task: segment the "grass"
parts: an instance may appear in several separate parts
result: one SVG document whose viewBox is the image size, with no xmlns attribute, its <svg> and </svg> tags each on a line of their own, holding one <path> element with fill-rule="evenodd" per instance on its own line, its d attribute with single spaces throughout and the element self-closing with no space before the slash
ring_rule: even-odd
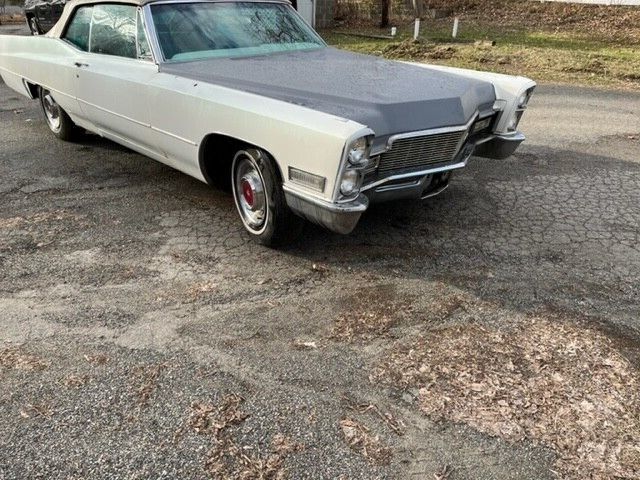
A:
<svg viewBox="0 0 640 480">
<path fill-rule="evenodd" d="M 344 33 L 383 35 L 388 33 L 388 29 L 382 30 L 372 26 L 362 28 L 344 27 L 320 32 L 328 43 L 339 48 L 401 60 L 407 60 L 527 76 L 539 82 L 565 83 L 640 90 L 640 38 L 636 21 L 628 32 L 607 23 L 591 24 L 587 20 L 563 26 L 561 14 L 557 22 L 551 21 L 544 25 L 523 15 L 506 24 L 498 20 L 486 21 L 489 16 L 468 14 L 462 18 L 457 39 L 451 39 L 452 18 L 434 20 L 424 19 L 418 44 L 412 41 L 413 24 L 410 20 L 399 26 L 395 39 L 385 39 L 354 36 Z M 492 46 L 476 42 L 486 40 L 496 43 Z M 631 14 L 640 17 L 640 8 Z M 545 4 L 539 4 L 536 8 L 545 8 Z M 547 8 L 558 8 L 556 3 Z M 508 8 L 504 15 L 509 16 Z"/>
</svg>

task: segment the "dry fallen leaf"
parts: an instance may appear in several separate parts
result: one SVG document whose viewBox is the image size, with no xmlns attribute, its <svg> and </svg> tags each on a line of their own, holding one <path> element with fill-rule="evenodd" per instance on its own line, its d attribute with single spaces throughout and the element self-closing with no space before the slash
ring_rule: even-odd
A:
<svg viewBox="0 0 640 480">
<path fill-rule="evenodd" d="M 318 347 L 316 342 L 314 341 L 302 341 L 296 340 L 294 344 L 294 346 L 298 349 L 317 349 Z"/>
<path fill-rule="evenodd" d="M 418 389 L 419 407 L 430 417 L 465 423 L 483 432 L 515 441 L 526 438 L 542 443 L 556 451 L 558 468 L 562 477 L 582 480 L 586 471 L 594 479 L 623 478 L 640 478 L 640 372 L 615 347 L 605 335 L 597 331 L 554 318 L 534 317 L 503 331 L 472 324 L 443 328 L 386 352 L 380 364 L 371 375 L 371 380 L 407 389 Z"/>
<path fill-rule="evenodd" d="M 386 465 L 390 463 L 392 453 L 391 449 L 382 443 L 378 436 L 372 435 L 368 428 L 356 421 L 348 418 L 346 418 L 340 421 L 340 425 L 346 442 L 351 449 L 358 452 L 363 456 L 372 462 L 381 465 Z"/>
<path fill-rule="evenodd" d="M 240 425 L 250 416 L 239 408 L 244 401 L 242 397 L 236 394 L 229 394 L 222 398 L 218 405 L 199 402 L 192 403 L 190 417 L 185 425 L 197 433 L 211 436 L 211 447 L 207 453 L 204 464 L 204 468 L 213 478 L 228 479 L 259 480 L 282 480 L 287 477 L 284 462 L 288 455 L 304 449 L 304 445 L 293 441 L 287 436 L 280 434 L 275 435 L 272 439 L 270 452 L 262 453 L 250 445 L 238 445 L 232 437 L 233 427 Z M 184 432 L 179 430 L 174 437 L 174 441 L 179 439 Z"/>
<path fill-rule="evenodd" d="M 49 364 L 36 355 L 31 354 L 25 351 L 23 347 L 13 346 L 0 350 L 0 368 L 23 370 L 30 371 L 37 371 L 45 369 Z"/>
<path fill-rule="evenodd" d="M 453 470 L 449 465 L 445 465 L 439 472 L 434 473 L 434 476 L 435 480 L 447 480 L 450 476 Z"/>
</svg>

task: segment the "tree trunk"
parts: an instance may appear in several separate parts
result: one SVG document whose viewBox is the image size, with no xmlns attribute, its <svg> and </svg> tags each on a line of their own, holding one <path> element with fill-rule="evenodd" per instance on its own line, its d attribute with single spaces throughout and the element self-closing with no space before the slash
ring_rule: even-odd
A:
<svg viewBox="0 0 640 480">
<path fill-rule="evenodd" d="M 391 0 L 381 0 L 382 4 L 381 18 L 380 27 L 383 28 L 387 28 L 389 25 L 389 18 L 390 14 Z"/>
</svg>

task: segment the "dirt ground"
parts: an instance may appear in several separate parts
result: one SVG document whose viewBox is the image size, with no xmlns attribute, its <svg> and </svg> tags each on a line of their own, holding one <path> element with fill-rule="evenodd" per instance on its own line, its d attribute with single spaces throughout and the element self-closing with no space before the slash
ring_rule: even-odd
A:
<svg viewBox="0 0 640 480">
<path fill-rule="evenodd" d="M 56 141 L 49 135 L 37 105 L 0 86 L 0 479 L 295 478 L 360 479 L 387 478 L 454 479 L 640 478 L 638 374 L 640 367 L 639 285 L 640 281 L 640 94 L 544 85 L 537 90 L 522 126 L 529 139 L 514 157 L 503 161 L 477 159 L 455 177 L 448 192 L 425 203 L 397 203 L 374 206 L 351 236 L 334 235 L 310 225 L 300 242 L 280 252 L 256 246 L 244 235 L 230 197 L 167 167 L 92 135 L 75 144 Z"/>
</svg>

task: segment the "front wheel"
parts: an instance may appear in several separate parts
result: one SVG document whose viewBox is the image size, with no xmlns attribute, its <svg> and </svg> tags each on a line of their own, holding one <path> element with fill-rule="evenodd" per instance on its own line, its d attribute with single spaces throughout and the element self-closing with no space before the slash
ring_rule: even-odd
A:
<svg viewBox="0 0 640 480">
<path fill-rule="evenodd" d="M 75 139 L 78 134 L 78 128 L 67 114 L 57 103 L 49 90 L 39 86 L 39 97 L 42 109 L 48 126 L 52 133 L 61 140 L 70 141 Z"/>
<path fill-rule="evenodd" d="M 290 242 L 300 234 L 303 224 L 303 220 L 291 212 L 287 205 L 275 162 L 267 153 L 257 149 L 238 150 L 234 158 L 231 169 L 233 194 L 235 203 L 245 228 L 257 242 L 267 246 L 279 246 Z"/>
</svg>

